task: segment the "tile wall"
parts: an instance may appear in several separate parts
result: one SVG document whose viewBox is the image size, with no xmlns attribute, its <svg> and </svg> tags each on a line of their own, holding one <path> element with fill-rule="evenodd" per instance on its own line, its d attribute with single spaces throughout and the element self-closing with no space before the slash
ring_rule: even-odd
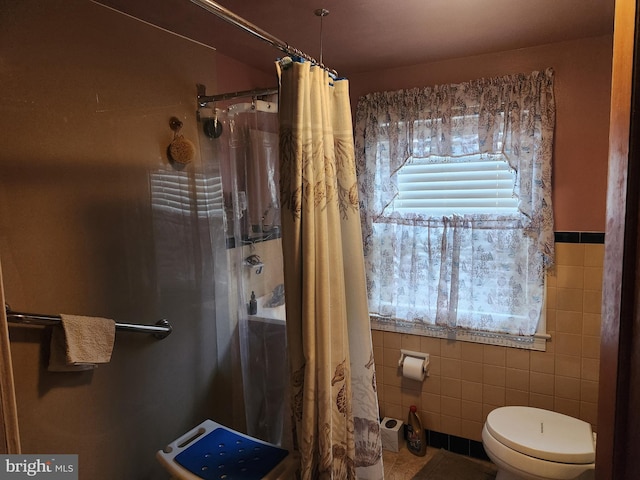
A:
<svg viewBox="0 0 640 480">
<path fill-rule="evenodd" d="M 508 405 L 525 405 L 548 409 L 583 419 L 597 428 L 597 413 L 600 335 L 600 312 L 604 243 L 580 243 L 580 234 L 574 238 L 556 237 L 556 241 L 564 239 L 574 243 L 556 243 L 556 265 L 547 278 L 547 329 L 551 336 L 546 352 L 541 352 L 389 332 L 372 331 L 377 372 L 380 415 L 405 420 L 411 404 L 417 405 L 424 427 L 429 430 L 481 442 L 482 426 L 489 412 L 498 407 Z M 430 353 L 430 376 L 422 382 L 403 378 L 398 368 L 401 348 Z M 582 242 L 600 241 L 602 234 L 595 238 L 583 234 Z"/>
</svg>

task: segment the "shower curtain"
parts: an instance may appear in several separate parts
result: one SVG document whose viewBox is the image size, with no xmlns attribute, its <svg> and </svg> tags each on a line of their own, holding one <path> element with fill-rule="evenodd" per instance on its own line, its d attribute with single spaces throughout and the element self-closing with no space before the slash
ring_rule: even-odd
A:
<svg viewBox="0 0 640 480">
<path fill-rule="evenodd" d="M 225 109 L 200 111 L 201 122 L 214 150 L 212 156 L 219 160 L 225 209 L 228 262 L 228 270 L 215 273 L 220 282 L 227 282 L 229 316 L 233 319 L 237 336 L 242 383 L 242 392 L 247 434 L 274 444 L 288 446 L 292 443 L 284 425 L 287 421 L 287 394 L 286 343 L 283 288 L 282 251 L 280 244 L 280 216 L 278 186 L 278 124 L 276 103 L 255 99 L 249 102 L 241 100 Z M 247 308 L 253 294 L 256 298 L 255 312 Z M 223 303 L 223 298 L 216 298 L 217 303 Z"/>
<path fill-rule="evenodd" d="M 307 62 L 285 60 L 276 64 L 280 81 L 280 161 L 282 224 L 282 244 L 284 257 L 287 323 L 291 378 L 291 397 L 295 447 L 300 452 L 302 479 L 383 478 L 382 457 L 374 365 L 366 292 L 350 107 L 347 80 L 333 80 L 326 71 Z"/>
</svg>

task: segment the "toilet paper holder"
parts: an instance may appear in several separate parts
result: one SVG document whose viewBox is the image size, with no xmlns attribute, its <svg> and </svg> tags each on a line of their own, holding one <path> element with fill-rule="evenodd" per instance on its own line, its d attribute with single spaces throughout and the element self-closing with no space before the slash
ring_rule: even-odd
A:
<svg viewBox="0 0 640 480">
<path fill-rule="evenodd" d="M 417 352 L 403 349 L 401 349 L 401 355 L 397 365 L 401 368 L 403 367 L 403 364 L 406 357 L 411 357 L 424 359 L 423 360 L 422 366 L 425 376 L 428 376 L 428 369 L 430 361 L 428 353 Z"/>
</svg>

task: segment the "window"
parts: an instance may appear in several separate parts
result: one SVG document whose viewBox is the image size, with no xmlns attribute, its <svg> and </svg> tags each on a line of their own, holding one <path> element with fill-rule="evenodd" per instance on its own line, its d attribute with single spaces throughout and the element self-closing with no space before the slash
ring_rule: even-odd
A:
<svg viewBox="0 0 640 480">
<path fill-rule="evenodd" d="M 553 263 L 553 223 L 551 203 L 551 158 L 554 116 L 552 70 L 546 72 L 423 89 L 372 94 L 360 99 L 356 116 L 356 147 L 369 300 L 373 328 L 537 349 L 544 349 L 544 277 L 546 268 Z"/>
</svg>

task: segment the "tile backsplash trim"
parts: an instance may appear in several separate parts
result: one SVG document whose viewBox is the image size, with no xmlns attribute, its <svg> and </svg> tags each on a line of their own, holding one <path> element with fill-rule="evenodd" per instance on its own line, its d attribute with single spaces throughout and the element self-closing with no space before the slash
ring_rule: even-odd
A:
<svg viewBox="0 0 640 480">
<path fill-rule="evenodd" d="M 600 244 L 604 244 L 605 236 L 605 232 L 574 232 L 554 232 L 555 243 L 579 243 Z"/>
</svg>

